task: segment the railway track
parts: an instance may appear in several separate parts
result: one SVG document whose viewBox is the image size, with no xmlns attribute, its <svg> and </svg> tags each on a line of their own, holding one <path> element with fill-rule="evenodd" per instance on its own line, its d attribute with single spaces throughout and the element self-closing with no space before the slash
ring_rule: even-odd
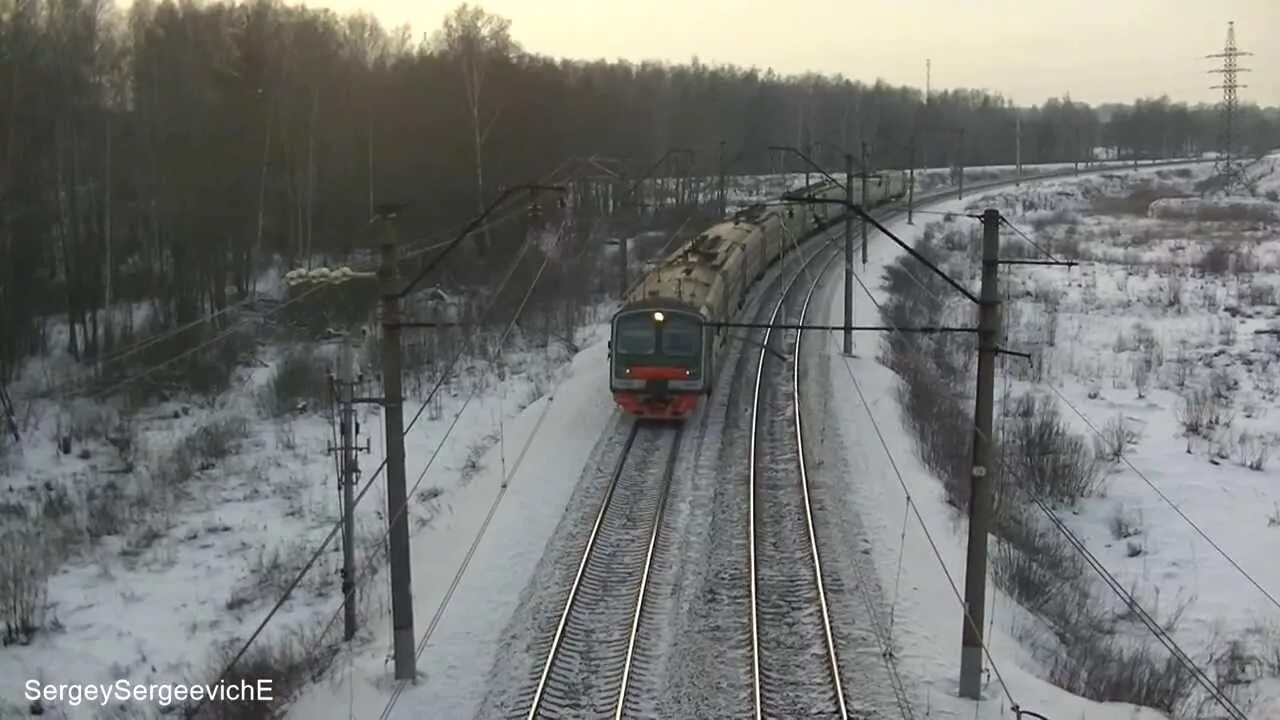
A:
<svg viewBox="0 0 1280 720">
<path fill-rule="evenodd" d="M 539 718 L 621 718 L 627 705 L 628 689 L 634 668 L 641 666 L 638 648 L 646 592 L 663 522 L 666 501 L 683 433 L 683 426 L 665 426 L 638 421 L 633 424 L 617 461 L 563 608 L 555 634 L 546 649 L 546 659 L 528 705 L 527 720 Z"/>
<path fill-rule="evenodd" d="M 752 710 L 754 717 L 851 717 L 826 595 L 827 589 L 810 496 L 799 407 L 799 331 L 786 331 L 791 356 L 785 360 L 761 349 L 751 407 L 748 509 Z M 648 717 L 653 698 L 641 697 L 649 688 L 635 681 L 662 658 L 646 638 L 663 619 L 646 616 L 645 598 L 656 561 L 661 563 L 663 514 L 681 439 L 680 427 L 655 427 L 637 421 L 629 430 L 566 597 L 554 635 L 535 644 L 534 653 L 545 660 L 536 681 L 517 703 L 520 719 Z M 839 255 L 840 241 L 831 239 L 835 223 L 801 248 L 817 247 L 790 272 L 784 260 L 777 302 L 768 321 L 773 325 L 785 311 L 789 320 L 802 321 L 819 281 Z M 966 189 L 971 193 L 1013 184 L 1008 179 L 976 184 Z M 916 198 L 920 204 L 941 200 L 955 191 L 950 189 Z M 881 217 L 886 221 L 906 209 L 891 205 Z M 771 329 L 760 334 L 765 348 L 778 337 Z M 801 277 L 811 278 L 807 293 L 795 292 Z M 1074 174 L 1066 171 L 1023 180 L 1042 180 Z"/>
<path fill-rule="evenodd" d="M 768 344 L 777 336 L 771 328 L 765 331 L 758 364 L 751 415 L 749 493 L 749 547 L 752 604 L 752 673 L 755 717 L 849 717 L 828 606 L 805 465 L 798 409 L 798 333 L 793 336 L 791 358 L 775 357 Z M 837 257 L 835 252 L 828 250 L 813 253 L 787 284 L 768 322 L 775 325 L 784 312 L 801 320 L 821 274 L 816 275 L 802 303 L 797 302 L 796 283 L 820 256 Z"/>
</svg>

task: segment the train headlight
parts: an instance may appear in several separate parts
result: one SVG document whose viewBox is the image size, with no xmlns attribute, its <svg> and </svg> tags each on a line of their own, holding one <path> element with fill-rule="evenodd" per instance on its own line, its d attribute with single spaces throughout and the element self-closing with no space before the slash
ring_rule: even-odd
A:
<svg viewBox="0 0 1280 720">
<path fill-rule="evenodd" d="M 653 314 L 654 321 L 660 323 L 664 321 L 665 317 L 664 313 L 660 311 L 655 311 Z"/>
</svg>

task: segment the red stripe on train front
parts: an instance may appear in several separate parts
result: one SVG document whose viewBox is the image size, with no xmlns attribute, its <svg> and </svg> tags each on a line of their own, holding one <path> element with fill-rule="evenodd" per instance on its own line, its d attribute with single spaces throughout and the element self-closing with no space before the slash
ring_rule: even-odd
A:
<svg viewBox="0 0 1280 720">
<path fill-rule="evenodd" d="M 690 377 L 690 373 L 687 369 L 665 366 L 631 366 L 625 369 L 626 378 L 645 380 L 678 380 Z"/>
<path fill-rule="evenodd" d="M 692 414 L 697 405 L 699 396 L 695 393 L 685 393 L 667 396 L 661 399 L 649 398 L 640 393 L 626 392 L 615 392 L 614 396 L 617 403 L 628 414 L 647 419 L 682 419 Z"/>
</svg>

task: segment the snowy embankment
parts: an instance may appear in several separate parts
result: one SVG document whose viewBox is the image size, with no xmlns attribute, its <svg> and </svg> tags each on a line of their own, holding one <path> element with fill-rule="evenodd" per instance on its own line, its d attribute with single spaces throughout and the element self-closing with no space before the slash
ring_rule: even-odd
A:
<svg viewBox="0 0 1280 720">
<path fill-rule="evenodd" d="M 1162 169 L 1054 182 L 942 205 L 939 209 L 972 212 L 996 206 L 1051 254 L 1083 261 L 1075 270 L 1006 266 L 1001 269 L 1007 334 L 1003 345 L 1035 355 L 1036 376 L 1015 358 L 1003 360 L 997 382 L 1001 398 L 1028 391 L 1053 400 L 1070 426 L 1101 455 L 1099 492 L 1059 512 L 1063 519 L 1128 591 L 1152 614 L 1216 684 L 1228 690 L 1251 718 L 1280 714 L 1277 678 L 1280 610 L 1252 582 L 1274 594 L 1280 591 L 1280 570 L 1272 560 L 1280 527 L 1280 484 L 1270 448 L 1280 449 L 1276 388 L 1277 338 L 1253 335 L 1252 330 L 1277 326 L 1280 244 L 1275 225 L 1229 208 L 1258 206 L 1254 200 L 1227 198 L 1205 203 L 1214 210 L 1197 222 L 1146 218 L 1153 188 L 1192 195 L 1204 169 L 1186 173 Z M 966 523 L 948 503 L 943 484 L 921 461 L 898 402 L 897 377 L 876 360 L 881 340 L 859 337 L 856 359 L 843 359 L 834 333 L 829 346 L 832 409 L 849 453 L 849 503 L 856 505 L 874 538 L 875 556 L 893 607 L 898 668 L 922 687 L 928 706 L 956 717 L 973 717 L 972 705 L 955 698 L 962 606 L 942 567 L 958 587 L 963 583 Z M 979 717 L 999 717 L 1012 701 L 1050 717 L 1122 718 L 1163 716 L 1151 710 L 1093 703 L 1044 682 L 1065 668 L 1038 620 L 990 583 L 987 613 L 995 674 L 988 675 Z M 1099 583 L 1089 591 L 1110 614 L 1109 631 L 1132 649 L 1143 645 L 1142 631 L 1119 600 Z M 900 255 L 895 245 L 874 242 L 864 280 L 884 300 L 883 269 Z M 959 248 L 973 247 L 981 235 L 978 222 L 957 216 L 933 225 L 935 237 L 955 230 Z M 918 241 L 928 223 L 895 222 L 888 227 L 908 242 Z M 1030 248 L 1003 227 L 1002 252 L 1026 257 Z M 947 264 L 971 288 L 978 280 L 964 261 Z M 905 501 L 908 491 L 935 543 L 937 555 Z M 1111 453 L 1107 436 L 1120 427 L 1119 453 Z M 826 319 L 838 322 L 843 309 L 838 296 Z M 863 303 L 858 319 L 867 323 L 873 311 Z M 1254 172 L 1274 172 L 1274 157 Z M 969 308 L 961 308 L 952 316 L 962 323 Z M 1204 538 L 1172 505 L 1196 523 Z"/>
<path fill-rule="evenodd" d="M 31 400 L 49 385 L 46 373 L 30 372 L 10 389 L 23 416 L 24 439 L 3 454 L 5 573 L 19 571 L 29 595 L 33 632 L 0 649 L 0 718 L 30 711 L 24 691 L 27 682 L 82 684 L 116 682 L 171 684 L 209 683 L 253 631 L 334 527 L 338 514 L 333 428 L 325 415 L 326 373 L 335 347 L 304 343 L 291 349 L 273 345 L 253 351 L 256 361 L 235 371 L 228 391 L 209 401 L 166 402 L 141 408 L 93 398 Z M 558 383 L 568 359 L 556 348 L 509 352 L 499 366 L 465 362 L 405 438 L 418 600 L 431 603 L 448 584 L 460 558 L 435 546 L 457 549 L 457 538 L 474 534 L 474 525 L 458 526 L 460 509 L 489 487 L 487 477 L 516 460 L 527 406 Z M 277 697 L 300 682 L 340 637 L 340 540 L 335 538 L 258 638 L 233 677 L 273 676 Z M 385 598 L 385 495 L 381 476 L 355 509 L 362 636 L 375 635 L 389 610 Z M 382 411 L 365 404 L 358 412 L 363 487 L 383 459 Z M 41 704 L 46 717 L 95 718 L 102 707 L 65 699 Z M 406 423 L 415 415 L 428 382 L 407 381 Z M 119 707 L 131 717 L 156 717 L 163 708 L 153 701 Z M 315 387 L 280 389 L 279 379 L 299 367 Z M 366 385 L 357 395 L 376 395 L 375 368 L 365 368 Z M 595 324 L 580 339 L 595 343 L 603 329 Z M 285 395 L 301 395 L 299 406 L 278 406 Z M 59 451 L 56 438 L 71 437 L 70 455 Z M 435 607 L 418 608 L 419 629 Z M 0 595 L 12 597 L 12 583 L 4 583 Z"/>
<path fill-rule="evenodd" d="M 500 449 L 494 448 L 480 458 L 478 473 L 442 505 L 439 520 L 412 537 L 415 628 L 419 651 L 419 680 L 396 698 L 393 717 L 469 717 L 485 691 L 484 686 L 506 618 L 511 616 L 602 430 L 608 426 L 615 409 L 609 399 L 604 343 L 598 341 L 575 357 L 563 382 L 549 395 L 528 406 L 506 426 L 505 476 Z M 331 678 L 306 690 L 290 710 L 289 718 L 347 718 L 352 707 L 357 717 L 375 717 L 389 702 L 395 687 L 387 661 L 390 652 L 388 619 L 371 628 L 376 640 L 337 660 Z M 451 593 L 451 584 L 466 560 L 467 573 Z M 476 537 L 480 537 L 473 556 L 467 557 Z M 436 630 L 424 641 L 427 629 L 434 624 Z"/>
</svg>

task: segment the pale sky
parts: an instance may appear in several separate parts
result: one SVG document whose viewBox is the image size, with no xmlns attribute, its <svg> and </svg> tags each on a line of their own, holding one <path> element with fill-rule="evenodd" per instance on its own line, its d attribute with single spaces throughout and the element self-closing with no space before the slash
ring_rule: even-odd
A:
<svg viewBox="0 0 1280 720">
<path fill-rule="evenodd" d="M 1073 98 L 1094 104 L 1167 94 L 1179 102 L 1218 101 L 1222 91 L 1209 89 L 1221 76 L 1206 73 L 1217 61 L 1202 58 L 1223 48 L 1228 20 L 1235 20 L 1238 47 L 1256 53 L 1240 62 L 1254 72 L 1241 74 L 1241 100 L 1280 106 L 1280 0 L 875 0 L 487 0 L 477 4 L 512 21 L 512 37 L 528 50 L 557 57 L 686 61 L 696 54 L 703 62 L 774 68 L 778 72 L 841 72 L 852 79 L 924 86 L 926 57 L 931 58 L 933 88 L 974 87 L 999 91 L 1024 106 L 1069 92 Z M 305 4 L 347 12 L 358 9 L 374 14 L 387 27 L 409 23 L 417 37 L 436 30 L 459 0 L 306 0 Z"/>
</svg>

